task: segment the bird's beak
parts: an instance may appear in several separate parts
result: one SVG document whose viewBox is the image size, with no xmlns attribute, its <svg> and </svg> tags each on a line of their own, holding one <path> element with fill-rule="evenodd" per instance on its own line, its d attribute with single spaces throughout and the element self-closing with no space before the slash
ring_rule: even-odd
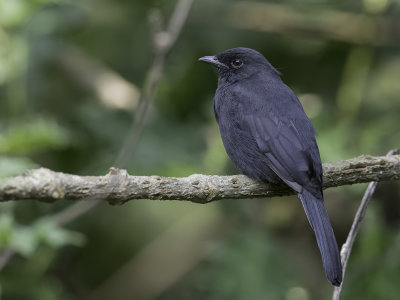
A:
<svg viewBox="0 0 400 300">
<path fill-rule="evenodd" d="M 212 65 L 218 68 L 228 68 L 227 66 L 219 61 L 216 56 L 206 56 L 199 58 L 199 61 L 201 61 Z"/>
</svg>

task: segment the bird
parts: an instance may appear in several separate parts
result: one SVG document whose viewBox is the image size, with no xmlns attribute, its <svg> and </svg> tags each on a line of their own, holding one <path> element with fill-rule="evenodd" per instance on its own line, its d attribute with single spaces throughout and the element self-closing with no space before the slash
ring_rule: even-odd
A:
<svg viewBox="0 0 400 300">
<path fill-rule="evenodd" d="M 295 191 L 302 204 L 309 222 L 314 232 L 321 255 L 326 277 L 335 286 L 340 286 L 342 279 L 342 266 L 338 246 L 327 211 L 325 207 L 322 189 L 322 165 L 316 138 L 316 133 L 300 102 L 294 92 L 282 81 L 280 72 L 259 52 L 249 48 L 240 47 L 226 50 L 216 55 L 200 57 L 199 61 L 213 65 L 218 73 L 218 85 L 214 99 L 214 112 L 226 152 L 239 172 L 258 181 L 277 183 L 283 182 Z"/>
</svg>

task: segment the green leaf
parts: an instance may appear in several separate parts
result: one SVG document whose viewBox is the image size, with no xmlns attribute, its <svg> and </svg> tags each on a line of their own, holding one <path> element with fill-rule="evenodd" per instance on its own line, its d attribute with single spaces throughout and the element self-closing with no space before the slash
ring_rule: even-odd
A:
<svg viewBox="0 0 400 300">
<path fill-rule="evenodd" d="M 22 123 L 17 123 L 9 126 L 7 130 L 0 132 L 0 154 L 26 155 L 39 152 L 50 149 L 54 149 L 64 147 L 68 142 L 67 132 L 56 121 L 40 118 Z"/>
<path fill-rule="evenodd" d="M 35 237 L 33 234 L 31 229 L 26 227 L 21 227 L 14 230 L 13 233 L 11 242 L 10 247 L 20 254 L 26 257 L 28 257 L 33 254 L 36 249 L 37 249 L 39 242 Z"/>
<path fill-rule="evenodd" d="M 56 225 L 55 223 L 48 219 L 44 219 L 38 221 L 34 226 L 34 232 L 38 239 L 43 242 L 53 247 L 60 247 L 69 244 L 77 246 L 81 246 L 85 243 L 85 238 L 83 234 L 76 232 L 64 229 Z"/>
<path fill-rule="evenodd" d="M 12 227 L 13 219 L 11 215 L 7 214 L 1 214 L 0 217 L 0 249 L 4 247 L 8 246 L 10 240 L 12 235 Z"/>
</svg>

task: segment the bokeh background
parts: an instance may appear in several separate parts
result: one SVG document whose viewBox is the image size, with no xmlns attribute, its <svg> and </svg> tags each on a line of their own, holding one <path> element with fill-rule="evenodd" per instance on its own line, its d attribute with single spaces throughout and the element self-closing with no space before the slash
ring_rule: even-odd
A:
<svg viewBox="0 0 400 300">
<path fill-rule="evenodd" d="M 318 250 L 301 205 L 296 196 L 268 199 L 226 200 L 204 205 L 173 201 L 131 201 L 121 206 L 99 205 L 60 227 L 47 218 L 73 205 L 67 201 L 51 204 L 28 201 L 0 204 L 0 248 L 15 251 L 0 273 L 0 299 L 97 299 L 282 299 L 289 300 L 330 299 L 333 288 L 325 278 Z M 197 61 L 200 56 L 215 54 L 228 48 L 242 46 L 258 49 L 283 75 L 283 79 L 300 98 L 317 131 L 321 155 L 324 162 L 350 158 L 363 154 L 381 155 L 400 145 L 400 2 L 396 0 L 345 0 L 228 1 L 196 0 L 193 4 L 184 27 L 165 61 L 165 70 L 155 97 L 144 120 L 141 133 L 133 152 L 120 166 L 137 175 L 187 176 L 194 173 L 213 174 L 237 174 L 224 151 L 213 114 L 212 101 L 218 78 L 212 68 Z M 149 70 L 154 58 L 152 26 L 165 27 L 175 7 L 176 1 L 74 0 L 0 0 L 0 177 L 13 176 L 40 166 L 59 171 L 83 175 L 103 175 L 115 164 L 138 117 L 139 100 L 145 91 Z M 343 299 L 398 299 L 400 292 L 400 184 L 394 182 L 380 184 L 369 208 L 350 260 L 343 290 Z M 366 184 L 325 190 L 326 203 L 340 246 L 344 241 Z"/>
</svg>

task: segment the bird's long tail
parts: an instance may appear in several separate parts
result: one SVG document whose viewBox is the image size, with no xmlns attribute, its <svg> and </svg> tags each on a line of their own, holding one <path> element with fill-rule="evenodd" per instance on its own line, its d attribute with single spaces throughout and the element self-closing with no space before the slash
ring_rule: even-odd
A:
<svg viewBox="0 0 400 300">
<path fill-rule="evenodd" d="M 321 254 L 326 275 L 328 279 L 333 285 L 338 286 L 342 283 L 342 267 L 338 247 L 332 227 L 325 207 L 322 199 L 317 198 L 305 189 L 297 195 L 301 201 L 309 221 L 314 231 Z"/>
</svg>

